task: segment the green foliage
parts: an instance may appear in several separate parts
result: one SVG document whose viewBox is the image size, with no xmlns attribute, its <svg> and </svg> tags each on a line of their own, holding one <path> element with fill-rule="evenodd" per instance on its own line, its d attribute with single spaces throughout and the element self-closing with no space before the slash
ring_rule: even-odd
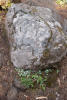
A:
<svg viewBox="0 0 67 100">
<path fill-rule="evenodd" d="M 50 72 L 52 72 L 52 69 L 46 69 L 45 72 L 47 74 Z"/>
<path fill-rule="evenodd" d="M 23 69 L 16 69 L 16 72 L 17 70 L 19 77 L 20 75 L 21 83 L 28 88 L 42 88 L 40 89 L 45 90 L 46 86 L 46 85 L 48 78 L 49 73 L 52 73 L 53 71 L 53 69 L 47 69 L 43 71 L 40 70 L 36 72 L 31 71 L 33 70 L 28 70 L 24 71 Z M 58 68 L 56 71 L 56 74 L 60 73 L 59 72 Z M 53 77 L 53 76 L 52 75 L 52 77 Z"/>
<path fill-rule="evenodd" d="M 28 77 L 21 77 L 21 83 L 28 88 L 31 87 L 33 88 L 33 82 L 32 78 Z"/>
<path fill-rule="evenodd" d="M 59 69 L 56 70 L 57 74 L 61 71 Z"/>
<path fill-rule="evenodd" d="M 15 70 L 19 73 L 18 74 L 21 78 L 21 83 L 28 88 L 31 88 L 29 87 L 34 88 L 37 86 L 38 88 L 38 85 L 41 89 L 45 90 L 45 82 L 44 84 L 45 80 L 45 77 L 42 76 L 42 72 L 41 71 L 35 72 L 30 71 L 32 70 L 25 71 L 22 69 L 17 69 Z M 46 78 L 46 80 L 47 80 L 47 79 Z"/>
</svg>

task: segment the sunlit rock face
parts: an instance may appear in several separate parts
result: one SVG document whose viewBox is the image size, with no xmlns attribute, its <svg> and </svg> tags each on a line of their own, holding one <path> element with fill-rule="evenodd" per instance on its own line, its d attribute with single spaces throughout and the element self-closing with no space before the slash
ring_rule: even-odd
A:
<svg viewBox="0 0 67 100">
<path fill-rule="evenodd" d="M 37 6 L 46 7 L 52 9 L 54 17 L 53 15 L 53 17 L 58 21 L 61 23 L 64 33 L 66 33 L 67 35 L 67 10 L 64 6 L 62 7 L 59 6 L 56 2 L 56 0 L 19 0 L 23 3 L 25 3 L 32 6 Z M 16 1 L 17 0 L 15 0 L 15 1 Z"/>
<path fill-rule="evenodd" d="M 10 44 L 10 52 L 11 60 L 14 66 L 18 68 L 31 69 L 38 69 L 36 68 L 42 69 L 46 67 L 50 64 L 53 64 L 60 61 L 66 54 L 67 50 L 67 36 L 63 33 L 62 28 L 59 22 L 58 22 L 53 18 L 53 14 L 51 10 L 47 8 L 36 6 L 38 7 L 32 6 L 31 6 L 24 4 L 20 3 L 22 4 L 13 4 L 9 10 L 6 16 L 6 25 L 7 33 Z"/>
</svg>

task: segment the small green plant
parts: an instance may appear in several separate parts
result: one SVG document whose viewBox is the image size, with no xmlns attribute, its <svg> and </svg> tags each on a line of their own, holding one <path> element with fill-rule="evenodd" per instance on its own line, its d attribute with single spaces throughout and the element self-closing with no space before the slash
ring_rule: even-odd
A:
<svg viewBox="0 0 67 100">
<path fill-rule="evenodd" d="M 57 74 L 61 71 L 59 69 L 56 70 Z"/>
<path fill-rule="evenodd" d="M 24 71 L 23 69 L 16 69 L 16 71 L 17 71 L 19 76 L 21 77 L 21 83 L 28 88 L 32 88 L 39 87 L 44 90 L 45 90 L 46 85 L 45 84 L 44 82 L 46 82 L 44 81 L 48 79 L 44 79 L 46 78 L 42 76 L 42 72 L 40 71 L 36 72 L 32 72 L 31 70 Z"/>
<path fill-rule="evenodd" d="M 52 72 L 52 69 L 46 69 L 45 72 L 47 75 L 51 72 Z"/>
<path fill-rule="evenodd" d="M 20 75 L 21 83 L 28 88 L 42 88 L 40 89 L 45 90 L 46 86 L 46 85 L 48 78 L 49 73 L 52 73 L 53 71 L 53 69 L 47 69 L 43 71 L 40 70 L 36 72 L 31 71 L 33 70 L 28 70 L 24 71 L 23 69 L 16 69 L 16 72 L 17 70 L 19 77 Z M 58 68 L 56 71 L 57 75 L 59 72 Z"/>
</svg>

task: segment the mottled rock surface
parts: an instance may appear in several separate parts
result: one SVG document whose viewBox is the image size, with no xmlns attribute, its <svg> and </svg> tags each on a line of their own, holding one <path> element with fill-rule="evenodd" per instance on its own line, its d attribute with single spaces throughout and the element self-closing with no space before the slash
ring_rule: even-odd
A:
<svg viewBox="0 0 67 100">
<path fill-rule="evenodd" d="M 16 78 L 15 78 L 13 83 L 14 87 L 15 87 L 20 90 L 23 91 L 25 91 L 27 88 L 19 81 L 21 80 L 19 80 Z"/>
<path fill-rule="evenodd" d="M 67 35 L 67 9 L 64 7 L 59 7 L 59 5 L 57 5 L 56 0 L 19 0 L 23 3 L 24 3 L 28 4 L 32 6 L 38 6 L 45 7 L 49 8 L 53 10 L 53 14 L 55 19 L 60 22 L 63 28 L 64 33 L 66 33 Z M 17 0 L 15 0 L 15 1 L 16 1 Z"/>
<path fill-rule="evenodd" d="M 20 3 L 22 4 L 13 4 L 9 10 L 6 16 L 6 28 L 8 32 L 9 33 L 7 33 L 10 44 L 10 50 L 11 60 L 15 67 L 19 68 L 32 69 L 40 68 L 40 69 L 44 68 L 50 64 L 53 64 L 60 61 L 66 54 L 67 50 L 67 36 L 63 33 L 62 28 L 59 22 L 57 21 L 53 18 L 53 14 L 51 10 L 47 8 L 36 6 L 31 6 L 24 4 Z"/>
</svg>

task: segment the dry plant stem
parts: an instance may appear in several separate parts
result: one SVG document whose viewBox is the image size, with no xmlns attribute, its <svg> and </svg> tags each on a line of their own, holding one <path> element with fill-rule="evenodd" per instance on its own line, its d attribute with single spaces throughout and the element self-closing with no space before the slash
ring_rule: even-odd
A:
<svg viewBox="0 0 67 100">
<path fill-rule="evenodd" d="M 48 98 L 44 96 L 39 96 L 41 97 L 36 97 L 36 100 L 40 100 L 44 99 L 48 100 Z"/>
</svg>

